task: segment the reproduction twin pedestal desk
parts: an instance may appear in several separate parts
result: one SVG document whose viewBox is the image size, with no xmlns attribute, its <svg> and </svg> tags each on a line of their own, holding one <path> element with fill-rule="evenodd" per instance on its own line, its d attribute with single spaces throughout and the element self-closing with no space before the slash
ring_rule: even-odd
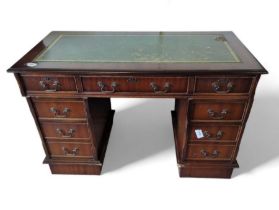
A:
<svg viewBox="0 0 279 210">
<path fill-rule="evenodd" d="M 52 32 L 7 71 L 14 73 L 19 85 L 22 95 L 26 97 L 38 129 L 46 155 L 44 163 L 48 163 L 53 174 L 91 174 L 100 175 L 113 121 L 114 112 L 111 108 L 110 97 L 169 98 L 175 98 L 175 109 L 171 111 L 178 169 L 180 177 L 207 177 L 230 178 L 234 167 L 239 167 L 236 159 L 240 143 L 253 101 L 255 90 L 261 74 L 268 73 L 232 32 Z"/>
</svg>

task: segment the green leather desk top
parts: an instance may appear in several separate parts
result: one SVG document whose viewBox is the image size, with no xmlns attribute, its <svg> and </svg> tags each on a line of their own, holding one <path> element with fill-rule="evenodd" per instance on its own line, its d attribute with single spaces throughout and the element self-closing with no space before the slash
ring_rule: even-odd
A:
<svg viewBox="0 0 279 210">
<path fill-rule="evenodd" d="M 222 35 L 200 34 L 175 34 L 169 35 L 164 33 L 139 35 L 133 34 L 120 35 L 114 34 L 115 35 L 104 34 L 100 35 L 92 33 L 93 34 L 77 35 L 62 34 L 53 41 L 47 49 L 46 49 L 34 59 L 34 61 L 45 62 L 52 61 L 59 62 L 63 61 L 70 62 L 201 62 L 205 63 L 212 62 L 239 62 L 239 59 L 228 43 Z"/>
</svg>

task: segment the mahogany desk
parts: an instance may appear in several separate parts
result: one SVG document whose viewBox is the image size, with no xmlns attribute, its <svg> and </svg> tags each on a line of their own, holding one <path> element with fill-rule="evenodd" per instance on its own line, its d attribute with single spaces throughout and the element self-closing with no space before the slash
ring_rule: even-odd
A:
<svg viewBox="0 0 279 210">
<path fill-rule="evenodd" d="M 175 107 L 172 116 L 175 145 L 179 175 L 183 177 L 207 177 L 230 178 L 234 167 L 239 167 L 236 159 L 240 143 L 253 101 L 256 87 L 261 75 L 268 73 L 232 32 L 52 32 L 40 42 L 7 71 L 13 72 L 18 82 L 22 95 L 26 97 L 38 129 L 46 155 L 44 163 L 48 163 L 53 174 L 91 174 L 100 175 L 113 121 L 114 112 L 111 108 L 110 97 L 119 97 L 171 98 L 175 99 Z"/>
</svg>

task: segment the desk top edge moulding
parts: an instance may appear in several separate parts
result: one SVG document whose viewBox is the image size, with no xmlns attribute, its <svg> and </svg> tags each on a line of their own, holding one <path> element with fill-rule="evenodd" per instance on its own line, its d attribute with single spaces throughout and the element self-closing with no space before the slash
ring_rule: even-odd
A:
<svg viewBox="0 0 279 210">
<path fill-rule="evenodd" d="M 100 32 L 54 31 L 49 34 L 11 67 L 7 71 L 13 73 L 18 83 L 22 95 L 26 98 L 38 130 L 45 153 L 44 163 L 49 165 L 52 174 L 83 174 L 100 175 L 103 167 L 106 150 L 108 144 L 115 111 L 111 109 L 111 98 L 116 97 L 161 98 L 171 98 L 175 100 L 174 109 L 171 113 L 178 170 L 181 177 L 231 178 L 234 168 L 240 167 L 236 159 L 241 143 L 246 124 L 253 104 L 257 84 L 262 74 L 268 74 L 266 70 L 232 32 L 227 31 L 203 32 Z"/>
</svg>

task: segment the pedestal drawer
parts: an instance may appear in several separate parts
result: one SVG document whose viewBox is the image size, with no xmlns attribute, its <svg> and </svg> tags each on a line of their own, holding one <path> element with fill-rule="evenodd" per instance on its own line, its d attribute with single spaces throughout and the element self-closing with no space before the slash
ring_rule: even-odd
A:
<svg viewBox="0 0 279 210">
<path fill-rule="evenodd" d="M 51 158 L 52 157 L 92 157 L 95 153 L 92 144 L 73 143 L 48 143 L 48 146 Z"/>
<path fill-rule="evenodd" d="M 205 93 L 224 94 L 238 94 L 249 93 L 252 85 L 253 77 L 196 77 L 195 80 L 195 84 L 194 93 Z"/>
<path fill-rule="evenodd" d="M 57 100 L 53 99 L 41 100 L 33 99 L 34 106 L 38 116 L 41 119 L 78 119 L 85 118 L 86 114 L 83 101 L 67 100 Z"/>
<path fill-rule="evenodd" d="M 206 100 L 194 100 L 189 103 L 191 103 L 190 108 L 190 118 L 191 120 L 202 121 L 219 121 L 223 120 L 230 121 L 240 121 L 243 119 L 245 107 L 246 107 L 247 101 L 245 100 L 208 100 L 204 99 Z"/>
<path fill-rule="evenodd" d="M 73 76 L 55 75 L 27 75 L 23 74 L 22 76 L 22 80 L 27 91 L 38 91 L 50 93 L 53 92 L 60 92 L 64 91 L 75 92 L 77 91 L 76 84 L 75 80 Z"/>
<path fill-rule="evenodd" d="M 217 124 L 201 124 L 199 125 L 190 125 L 189 133 L 190 131 L 189 137 L 190 141 L 197 142 L 202 142 L 206 141 L 213 142 L 227 142 L 229 141 L 234 142 L 238 139 L 238 135 L 240 127 L 241 126 L 235 125 L 231 125 L 221 124 L 223 125 Z"/>
<path fill-rule="evenodd" d="M 41 125 L 43 133 L 45 138 L 50 141 L 59 139 L 62 140 L 69 140 L 88 141 L 90 137 L 90 136 L 87 123 L 68 123 L 48 122 L 41 122 Z"/>
<path fill-rule="evenodd" d="M 86 76 L 82 76 L 81 79 L 84 91 L 89 92 L 108 93 L 110 94 L 115 93 L 128 92 L 151 93 L 157 94 L 178 93 L 187 93 L 188 83 L 188 77 L 104 77 Z"/>
<path fill-rule="evenodd" d="M 231 160 L 234 150 L 234 146 L 232 145 L 196 145 L 192 144 L 188 146 L 187 156 L 186 154 L 188 160 Z"/>
</svg>

